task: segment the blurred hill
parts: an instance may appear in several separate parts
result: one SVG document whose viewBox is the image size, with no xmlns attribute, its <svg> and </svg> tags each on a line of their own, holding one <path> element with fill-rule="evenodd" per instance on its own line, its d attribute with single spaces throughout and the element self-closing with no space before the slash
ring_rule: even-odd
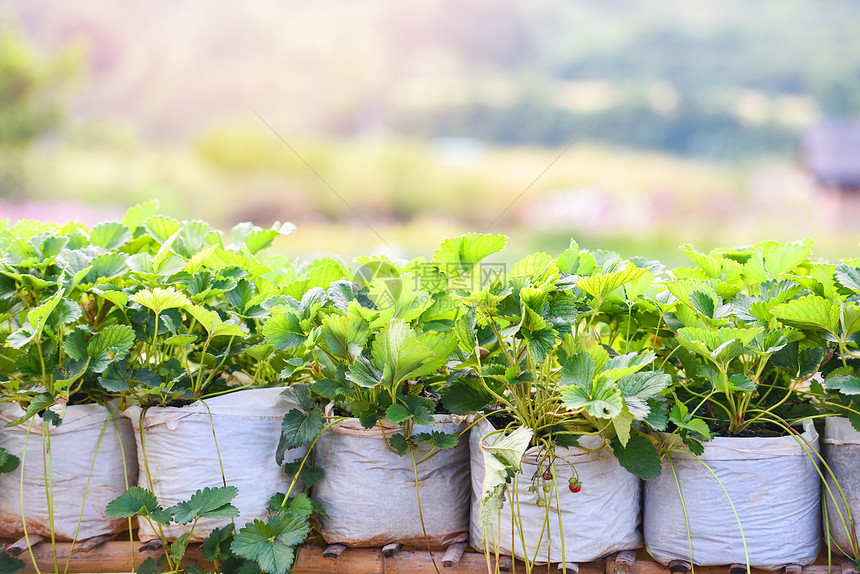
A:
<svg viewBox="0 0 860 574">
<path fill-rule="evenodd" d="M 306 136 L 362 137 L 389 134 L 418 138 L 469 137 L 495 143 L 557 145 L 567 141 L 600 111 L 604 113 L 585 135 L 590 141 L 720 159 L 792 154 L 797 130 L 825 116 L 859 114 L 860 102 L 860 3 L 850 0 L 750 0 L 574 1 L 423 0 L 419 2 L 324 0 L 317 2 L 267 0 L 239 3 L 222 0 L 155 0 L 137 3 L 107 3 L 100 0 L 7 0 L 0 16 L 19 22 L 43 49 L 57 50 L 74 40 L 87 44 L 86 79 L 74 102 L 75 118 L 120 124 L 149 142 L 172 143 L 192 141 L 225 123 L 247 122 L 254 109 L 287 133 Z"/>
</svg>

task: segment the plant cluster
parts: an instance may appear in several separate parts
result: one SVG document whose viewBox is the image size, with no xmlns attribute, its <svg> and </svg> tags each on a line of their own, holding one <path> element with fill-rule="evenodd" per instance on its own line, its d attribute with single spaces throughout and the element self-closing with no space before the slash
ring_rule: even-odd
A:
<svg viewBox="0 0 860 574">
<path fill-rule="evenodd" d="M 578 445 L 583 436 L 596 436 L 627 470 L 645 479 L 656 476 L 674 436 L 696 455 L 712 436 L 791 434 L 801 420 L 843 413 L 860 430 L 860 259 L 833 265 L 813 260 L 811 242 L 765 242 L 745 248 L 700 253 L 688 245 L 681 247 L 692 265 L 669 270 L 656 261 L 582 249 L 574 242 L 558 257 L 536 252 L 507 269 L 490 263 L 506 244 L 504 236 L 469 234 L 444 241 L 430 260 L 393 261 L 383 257 L 358 258 L 356 271 L 334 257 L 301 264 L 264 253 L 275 238 L 292 230 L 289 225 L 263 229 L 245 223 L 233 228 L 229 244 L 218 231 L 199 221 L 182 222 L 156 214 L 156 204 L 133 207 L 122 220 L 88 228 L 75 224 L 56 226 L 27 222 L 0 229 L 0 401 L 19 403 L 23 412 L 16 425 L 39 416 L 45 424 L 61 425 L 66 406 L 86 402 L 174 406 L 252 386 L 284 385 L 284 396 L 298 406 L 285 415 L 277 464 L 287 449 L 313 445 L 324 430 L 346 417 L 357 417 L 365 428 L 398 424 L 402 431 L 387 434 L 389 449 L 420 464 L 461 439 L 431 429 L 438 414 L 488 419 L 501 437 L 485 449 L 484 515 L 491 516 L 500 506 L 527 449 L 536 448 L 539 472 L 532 479 L 538 497 L 557 488 L 555 464 L 567 464 L 557 450 Z M 292 492 L 299 481 L 309 487 L 321 478 L 312 451 L 285 469 L 294 479 L 289 491 L 272 501 L 270 519 L 216 530 L 203 546 L 204 557 L 223 571 L 286 573 L 292 565 L 295 547 L 308 535 L 316 506 L 305 494 Z M 236 516 L 231 487 L 199 491 L 187 502 L 163 510 L 149 491 L 134 487 L 107 508 L 110 516 L 139 517 L 154 526 Z M 188 537 L 165 545 L 163 560 L 146 565 L 149 571 L 181 569 Z M 573 468 L 566 495 L 587 491 Z M 18 461 L 0 450 L 0 470 L 11 470 Z"/>
</svg>

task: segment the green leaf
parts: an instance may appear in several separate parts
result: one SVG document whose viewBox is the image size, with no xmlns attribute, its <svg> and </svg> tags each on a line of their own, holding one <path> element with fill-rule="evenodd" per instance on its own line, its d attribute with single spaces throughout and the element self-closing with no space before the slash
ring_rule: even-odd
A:
<svg viewBox="0 0 860 574">
<path fill-rule="evenodd" d="M 128 518 L 134 516 L 148 517 L 161 524 L 169 524 L 172 517 L 170 510 L 162 509 L 158 504 L 155 495 L 151 492 L 139 486 L 132 486 L 123 494 L 109 503 L 105 509 L 106 515 L 117 518 Z"/>
<path fill-rule="evenodd" d="M 383 327 L 373 342 L 372 351 L 372 359 L 375 367 L 383 371 L 385 382 L 393 387 L 409 379 L 415 379 L 433 373 L 447 361 L 447 354 L 439 356 L 427 347 L 433 343 L 432 338 L 439 339 L 438 335 L 428 334 L 420 336 L 405 322 L 395 319 Z"/>
<path fill-rule="evenodd" d="M 104 222 L 91 228 L 90 239 L 92 244 L 110 250 L 115 250 L 129 242 L 132 238 L 132 234 L 128 227 L 118 222 Z"/>
<path fill-rule="evenodd" d="M 40 412 L 54 404 L 54 397 L 48 393 L 40 393 L 31 398 L 27 405 L 24 416 L 8 424 L 8 426 L 15 426 L 28 420 Z"/>
<path fill-rule="evenodd" d="M 856 292 L 860 292 L 860 269 L 850 266 L 844 263 L 841 263 L 835 266 L 835 276 L 838 282 L 844 287 L 852 290 Z"/>
<path fill-rule="evenodd" d="M 207 561 L 212 562 L 216 560 L 222 561 L 230 557 L 229 545 L 232 543 L 233 537 L 234 526 L 232 523 L 220 528 L 215 528 L 201 545 L 200 549 L 203 556 Z"/>
<path fill-rule="evenodd" d="M 413 420 L 415 424 L 424 425 L 432 425 L 434 421 L 432 416 L 433 404 L 431 400 L 425 397 L 409 396 L 400 396 L 401 402 L 395 403 L 389 406 L 385 415 L 388 420 L 393 424 L 402 424 L 409 420 Z"/>
<path fill-rule="evenodd" d="M 369 334 L 368 324 L 362 317 L 353 315 L 342 316 L 333 315 L 326 318 L 322 325 L 322 335 L 329 352 L 336 357 L 351 363 L 360 355 L 367 341 Z"/>
<path fill-rule="evenodd" d="M 282 433 L 291 449 L 304 445 L 309 444 L 323 431 L 325 424 L 320 407 L 314 407 L 306 414 L 298 409 L 293 409 L 284 416 L 282 423 Z"/>
<path fill-rule="evenodd" d="M 311 517 L 314 511 L 314 502 L 304 493 L 299 493 L 289 501 L 289 511 L 306 519 Z"/>
<path fill-rule="evenodd" d="M 190 539 L 191 533 L 186 531 L 170 544 L 169 551 L 170 556 L 173 562 L 177 563 L 181 563 L 186 551 Z M 187 572 L 184 574 L 192 574 Z"/>
<path fill-rule="evenodd" d="M 443 405 L 450 413 L 460 415 L 467 415 L 477 412 L 490 403 L 494 401 L 494 397 L 484 388 L 479 381 L 467 379 L 461 379 L 444 388 L 441 393 L 441 400 Z"/>
<path fill-rule="evenodd" d="M 174 517 L 174 521 L 178 524 L 187 524 L 199 518 L 213 518 L 226 519 L 233 518 L 239 515 L 239 511 L 231 502 L 239 492 L 235 486 L 207 487 L 196 491 L 187 502 L 181 502 L 169 509 Z"/>
<path fill-rule="evenodd" d="M 144 221 L 154 215 L 158 211 L 159 203 L 157 199 L 153 199 L 146 202 L 138 204 L 130 208 L 122 218 L 122 224 L 132 231 L 136 230 Z"/>
<path fill-rule="evenodd" d="M 593 297 L 598 301 L 602 301 L 614 291 L 629 282 L 639 278 L 648 272 L 648 270 L 639 268 L 629 261 L 623 269 L 607 274 L 601 273 L 586 277 L 580 277 L 577 281 L 576 286 Z"/>
<path fill-rule="evenodd" d="M 828 390 L 834 390 L 846 395 L 860 395 L 860 378 L 855 375 L 846 375 L 834 375 L 824 379 L 823 386 Z"/>
<path fill-rule="evenodd" d="M 145 289 L 138 292 L 131 296 L 131 300 L 159 314 L 168 309 L 175 308 L 184 308 L 191 305 L 191 301 L 182 293 L 178 291 L 173 287 L 161 288 L 157 288 L 151 289 Z"/>
<path fill-rule="evenodd" d="M 459 438 L 457 434 L 448 434 L 438 431 L 433 431 L 426 433 L 417 433 L 413 434 L 412 439 L 413 444 L 429 444 L 441 450 L 450 449 L 456 447 L 459 443 Z"/>
<path fill-rule="evenodd" d="M 781 304 L 773 308 L 773 315 L 784 323 L 803 329 L 823 330 L 837 336 L 839 331 L 840 323 L 840 309 L 838 303 L 816 295 L 808 295 L 808 296 Z"/>
<path fill-rule="evenodd" d="M 635 432 L 624 447 L 618 440 L 613 441 L 610 446 L 613 453 L 623 467 L 633 474 L 643 479 L 651 479 L 661 475 L 661 462 L 655 446 L 646 438 Z"/>
<path fill-rule="evenodd" d="M 273 346 L 275 350 L 293 349 L 302 346 L 307 340 L 307 335 L 301 325 L 301 321 L 298 315 L 292 311 L 287 311 L 281 314 L 275 314 L 265 321 L 262 331 L 267 343 Z"/>
<path fill-rule="evenodd" d="M 688 408 L 681 401 L 676 401 L 674 404 L 669 416 L 670 422 L 674 423 L 677 427 L 697 433 L 707 440 L 709 440 L 711 435 L 706 423 L 700 419 L 693 419 L 689 413 Z"/>
<path fill-rule="evenodd" d="M 664 389 L 671 385 L 672 379 L 670 375 L 659 371 L 648 371 L 634 373 L 618 380 L 618 384 L 627 407 L 631 414 L 638 420 L 643 420 L 650 414 L 651 410 L 647 401 L 656 396 Z"/>
<path fill-rule="evenodd" d="M 5 552 L 0 552 L 0 574 L 16 574 L 22 571 L 26 568 L 26 563 L 20 559 L 11 557 Z"/>
<path fill-rule="evenodd" d="M 592 416 L 604 419 L 612 419 L 620 414 L 624 406 L 622 395 L 620 389 L 614 381 L 601 377 L 596 380 L 589 389 L 576 385 L 571 384 L 563 388 L 561 393 L 563 406 L 572 410 L 584 410 Z"/>
<path fill-rule="evenodd" d="M 217 312 L 206 309 L 196 305 L 190 304 L 184 309 L 196 319 L 207 332 L 210 337 L 222 336 L 237 337 L 243 339 L 248 336 L 246 332 L 237 324 L 223 322 Z"/>
<path fill-rule="evenodd" d="M 577 385 L 586 389 L 590 389 L 596 372 L 596 367 L 593 358 L 585 351 L 579 351 L 562 362 L 562 368 L 559 383 L 561 386 L 572 384 Z"/>
<path fill-rule="evenodd" d="M 128 354 L 135 341 L 135 332 L 129 325 L 110 325 L 102 330 L 91 339 L 87 347 L 87 355 L 91 358 L 90 367 L 93 372 L 100 373 L 104 371 L 110 363 L 121 360 Z"/>
<path fill-rule="evenodd" d="M 470 270 L 474 265 L 487 257 L 504 249 L 508 239 L 502 235 L 490 235 L 470 233 L 443 241 L 434 254 L 433 261 L 442 264 L 441 269 L 447 273 L 452 269 L 445 264 L 452 264 L 454 269 L 465 270 Z"/>
<path fill-rule="evenodd" d="M 3 474 L 11 472 L 17 468 L 20 462 L 20 460 L 15 456 L 7 452 L 2 448 L 0 448 L 0 474 Z"/>
<path fill-rule="evenodd" d="M 231 546 L 232 551 L 237 555 L 247 559 L 256 561 L 263 571 L 273 574 L 285 574 L 292 567 L 294 559 L 294 547 L 303 542 L 309 533 L 309 527 L 305 519 L 298 515 L 290 513 L 283 515 L 276 515 L 269 517 L 267 524 L 257 519 L 252 523 L 248 523 L 236 536 Z"/>
<path fill-rule="evenodd" d="M 389 441 L 389 446 L 400 456 L 404 456 L 410 449 L 410 443 L 403 434 L 399 433 L 395 433 L 390 436 Z"/>
<path fill-rule="evenodd" d="M 143 222 L 143 226 L 152 238 L 158 243 L 162 245 L 170 239 L 175 237 L 181 226 L 179 221 L 169 217 L 160 215 L 155 215 L 150 217 Z"/>
</svg>

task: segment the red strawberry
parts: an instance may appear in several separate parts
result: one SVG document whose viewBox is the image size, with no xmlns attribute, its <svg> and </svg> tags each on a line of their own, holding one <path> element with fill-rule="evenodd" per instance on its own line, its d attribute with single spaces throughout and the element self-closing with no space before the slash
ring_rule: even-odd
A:
<svg viewBox="0 0 860 574">
<path fill-rule="evenodd" d="M 572 493 L 576 493 L 580 492 L 582 484 L 580 480 L 576 477 L 571 477 L 569 480 L 569 488 Z"/>
</svg>

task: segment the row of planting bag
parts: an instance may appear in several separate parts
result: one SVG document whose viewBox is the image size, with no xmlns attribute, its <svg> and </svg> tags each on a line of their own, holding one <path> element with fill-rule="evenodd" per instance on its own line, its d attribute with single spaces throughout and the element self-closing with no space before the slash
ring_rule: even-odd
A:
<svg viewBox="0 0 860 574">
<path fill-rule="evenodd" d="M 578 448 L 556 448 L 556 460 L 571 463 L 557 465 L 559 493 L 528 490 L 537 472 L 535 448 L 525 454 L 519 480 L 509 487 L 505 503 L 492 527 L 484 529 L 478 523 L 484 464 L 481 446 L 497 440 L 489 421 L 479 421 L 455 448 L 442 451 L 415 467 L 410 456 L 392 453 L 385 441 L 398 427 L 363 429 L 356 419 L 347 419 L 325 432 L 315 446 L 315 464 L 326 472 L 310 493 L 326 513 L 320 524 L 325 541 L 353 546 L 379 546 L 392 542 L 437 548 L 468 540 L 476 549 L 485 547 L 535 563 L 591 561 L 616 551 L 645 546 L 656 561 L 691 560 L 697 565 L 744 563 L 766 569 L 814 562 L 821 545 L 821 479 L 817 462 L 818 436 L 810 423 L 799 441 L 794 438 L 715 438 L 697 460 L 680 449 L 664 460 L 660 477 L 643 482 L 623 469 L 607 449 L 595 452 Z M 265 516 L 270 496 L 288 489 L 289 479 L 274 462 L 283 415 L 294 407 L 280 396 L 281 388 L 247 390 L 179 408 L 127 409 L 123 412 L 96 405 L 70 406 L 62 425 L 48 430 L 36 418 L 13 428 L 4 426 L 22 415 L 16 405 L 0 405 L 0 446 L 22 459 L 17 470 L 0 476 L 0 538 L 14 539 L 27 534 L 79 540 L 128 529 L 128 522 L 107 517 L 104 506 L 135 483 L 152 491 L 164 507 L 186 500 L 196 489 L 225 484 L 239 487 L 237 525 Z M 825 457 L 840 484 L 853 514 L 860 513 L 860 434 L 844 419 L 826 420 Z M 851 537 L 840 519 L 846 508 L 828 497 L 827 510 L 832 538 L 843 551 L 851 551 Z M 437 414 L 433 430 L 459 434 L 468 428 L 467 421 Z M 194 537 L 201 541 L 218 523 L 199 522 Z M 568 491 L 567 480 L 575 472 L 582 484 L 581 492 Z M 143 542 L 156 537 L 143 522 L 138 533 Z M 299 449 L 288 452 L 284 460 L 300 459 L 307 450 Z M 171 526 L 166 535 L 174 539 L 184 531 L 182 526 Z M 598 447 L 586 436 L 581 445 L 587 449 Z M 839 495 L 831 479 L 825 488 Z"/>
</svg>

